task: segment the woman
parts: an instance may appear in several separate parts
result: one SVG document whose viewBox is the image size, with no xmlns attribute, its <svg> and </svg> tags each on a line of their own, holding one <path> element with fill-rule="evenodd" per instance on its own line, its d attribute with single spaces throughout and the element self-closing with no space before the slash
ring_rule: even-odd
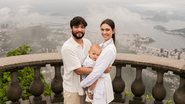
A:
<svg viewBox="0 0 185 104">
<path fill-rule="evenodd" d="M 80 83 L 83 88 L 89 87 L 92 83 L 93 84 L 97 79 L 98 81 L 94 90 L 94 92 L 92 104 L 107 104 L 111 102 L 114 98 L 114 96 L 113 91 L 111 78 L 109 73 L 107 73 L 105 74 L 104 72 L 106 68 L 112 65 L 116 57 L 116 48 L 114 43 L 115 39 L 115 26 L 114 22 L 110 19 L 105 19 L 100 25 L 101 30 L 101 34 L 103 38 L 103 43 L 100 44 L 102 51 L 100 55 L 96 61 L 96 63 L 94 67 L 93 66 L 93 71 Z"/>
</svg>

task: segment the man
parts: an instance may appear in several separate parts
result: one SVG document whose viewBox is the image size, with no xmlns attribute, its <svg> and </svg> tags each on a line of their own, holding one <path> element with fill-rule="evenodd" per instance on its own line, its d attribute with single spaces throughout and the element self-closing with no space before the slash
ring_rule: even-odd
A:
<svg viewBox="0 0 185 104">
<path fill-rule="evenodd" d="M 78 16 L 76 16 L 70 21 L 70 25 L 72 33 L 72 35 L 63 45 L 61 50 L 64 68 L 63 82 L 64 96 L 64 104 L 82 104 L 84 103 L 82 99 L 83 99 L 84 92 L 82 88 L 80 86 L 80 75 L 87 74 L 89 74 L 92 70 L 92 68 L 86 68 L 81 66 L 84 60 L 88 53 L 88 51 L 91 45 L 91 42 L 87 39 L 83 38 L 83 37 L 85 33 L 85 29 L 87 25 L 87 23 L 82 17 Z"/>
</svg>

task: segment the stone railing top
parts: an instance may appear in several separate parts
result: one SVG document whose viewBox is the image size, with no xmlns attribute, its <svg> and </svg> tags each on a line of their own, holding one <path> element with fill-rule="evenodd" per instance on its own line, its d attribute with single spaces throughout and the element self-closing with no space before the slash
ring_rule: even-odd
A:
<svg viewBox="0 0 185 104">
<path fill-rule="evenodd" d="M 117 65 L 129 64 L 138 66 L 149 67 L 160 69 L 164 69 L 173 71 L 178 72 L 185 72 L 185 60 L 178 60 L 166 58 L 163 58 L 154 56 L 144 55 L 128 54 L 122 53 L 118 53 L 117 56 L 116 60 L 114 64 Z M 27 66 L 33 66 L 49 64 L 62 64 L 62 56 L 58 53 L 43 53 L 39 54 L 35 54 L 16 56 L 0 58 L 0 69 L 1 71 L 12 70 L 17 68 L 21 68 Z"/>
<path fill-rule="evenodd" d="M 11 69 L 9 70 L 16 68 L 21 68 L 27 66 L 45 65 L 46 64 L 55 64 L 59 63 L 62 64 L 62 56 L 58 53 L 43 53 L 39 54 L 34 54 L 24 55 L 16 56 L 8 57 L 0 58 L 0 70 L 7 70 Z"/>
<path fill-rule="evenodd" d="M 128 64 L 140 66 L 146 66 L 155 68 L 160 69 L 164 69 L 177 72 L 185 72 L 185 60 L 180 60 L 172 59 L 161 57 L 147 55 L 139 54 L 141 55 L 135 54 L 126 54 L 118 53 L 117 56 L 116 60 L 116 64 Z"/>
</svg>

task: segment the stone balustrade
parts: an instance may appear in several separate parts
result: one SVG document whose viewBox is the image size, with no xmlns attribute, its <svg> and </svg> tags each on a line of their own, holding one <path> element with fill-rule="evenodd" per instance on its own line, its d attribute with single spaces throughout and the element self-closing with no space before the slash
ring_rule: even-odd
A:
<svg viewBox="0 0 185 104">
<path fill-rule="evenodd" d="M 144 96 L 146 88 L 142 78 L 142 73 L 143 69 L 147 69 L 147 67 L 151 67 L 156 73 L 157 78 L 155 84 L 152 89 L 152 95 L 154 99 L 153 104 L 163 104 L 166 96 L 166 89 L 163 82 L 164 73 L 171 71 L 175 74 L 180 77 L 180 85 L 176 90 L 173 96 L 173 101 L 177 104 L 185 104 L 185 62 L 184 60 L 177 60 L 146 55 L 140 55 L 130 54 L 118 53 L 115 61 L 113 65 L 116 67 L 116 74 L 112 81 L 114 93 L 115 98 L 113 102 L 123 103 L 128 104 L 147 104 Z M 23 103 L 19 100 L 21 99 L 22 90 L 17 78 L 18 77 L 17 73 L 18 69 L 23 68 L 29 66 L 34 68 L 34 79 L 30 87 L 30 91 L 34 98 L 29 103 L 37 104 L 41 103 L 42 104 L 58 103 L 63 102 L 63 96 L 62 94 L 63 90 L 62 86 L 61 67 L 63 65 L 62 60 L 62 56 L 57 53 L 43 53 L 41 54 L 35 54 L 16 56 L 10 57 L 0 58 L 0 71 L 5 72 L 10 72 L 11 78 L 11 82 L 8 87 L 7 91 L 6 91 L 8 99 L 10 100 L 12 104 L 16 104 Z M 55 72 L 54 70 L 55 75 L 51 83 L 51 88 L 55 96 L 50 97 L 50 102 L 49 102 L 42 98 L 42 96 L 44 89 L 44 85 L 40 78 L 40 68 L 46 66 L 46 64 L 50 64 L 50 65 L 55 67 Z M 127 100 L 125 96 L 121 93 L 124 93 L 126 84 L 123 78 L 121 73 L 126 65 L 130 65 L 136 69 L 135 79 L 130 86 L 133 96 L 131 99 Z"/>
</svg>

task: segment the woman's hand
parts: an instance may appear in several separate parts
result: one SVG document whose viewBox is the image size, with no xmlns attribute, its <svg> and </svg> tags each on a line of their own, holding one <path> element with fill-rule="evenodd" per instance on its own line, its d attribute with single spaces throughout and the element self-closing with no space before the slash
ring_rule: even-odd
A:
<svg viewBox="0 0 185 104">
<path fill-rule="evenodd" d="M 112 65 L 107 68 L 106 69 L 104 72 L 105 73 L 109 73 L 112 69 Z"/>
</svg>

